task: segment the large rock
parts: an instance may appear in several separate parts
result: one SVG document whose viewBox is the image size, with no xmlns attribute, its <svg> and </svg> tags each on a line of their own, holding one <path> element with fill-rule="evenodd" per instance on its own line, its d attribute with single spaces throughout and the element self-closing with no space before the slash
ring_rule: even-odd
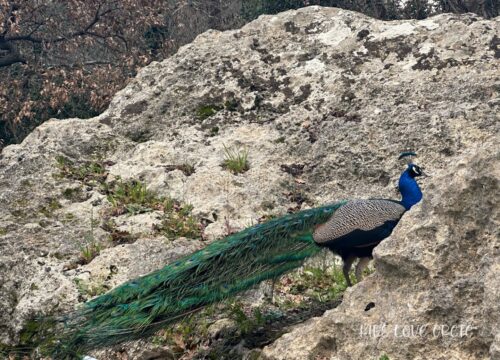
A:
<svg viewBox="0 0 500 360">
<path fill-rule="evenodd" d="M 488 143 L 493 151 L 497 149 L 499 72 L 498 65 L 499 19 L 485 20 L 473 15 L 442 15 L 421 21 L 381 22 L 352 12 L 331 8 L 310 7 L 273 16 L 263 16 L 239 30 L 224 32 L 209 31 L 165 61 L 149 65 L 115 98 L 105 113 L 91 120 L 54 120 L 42 124 L 19 145 L 6 146 L 0 157 L 0 309 L 0 342 L 15 342 L 26 318 L 32 314 L 65 311 L 81 300 L 81 282 L 99 278 L 99 288 L 107 288 L 156 268 L 204 244 L 188 240 L 166 242 L 151 230 L 157 220 L 154 213 L 119 218 L 120 229 L 132 229 L 139 241 L 107 249 L 89 264 L 73 267 L 87 238 L 110 247 L 108 231 L 96 226 L 109 202 L 97 189 L 84 186 L 76 200 L 62 196 L 82 183 L 58 176 L 55 158 L 62 155 L 75 161 L 100 159 L 106 163 L 109 180 L 118 176 L 142 180 L 154 191 L 193 204 L 195 214 L 204 219 L 206 239 L 214 239 L 228 230 L 250 225 L 264 215 L 279 214 L 344 198 L 367 197 L 398 197 L 394 184 L 402 168 L 395 160 L 399 152 L 411 148 L 420 154 L 419 162 L 438 176 L 422 185 L 427 201 L 405 218 L 394 239 L 379 250 L 378 274 L 360 285 L 346 296 L 345 314 L 359 312 L 348 324 L 321 330 L 325 337 L 318 337 L 313 325 L 328 323 L 329 317 L 307 323 L 311 330 L 303 349 L 281 353 L 309 357 L 318 349 L 332 355 L 334 346 L 343 351 L 354 345 L 339 334 L 339 328 L 348 334 L 360 326 L 361 316 L 377 318 L 392 300 L 394 313 L 407 320 L 415 313 L 415 322 L 440 316 L 447 325 L 461 310 L 465 314 L 457 320 L 474 318 L 473 325 L 494 320 L 495 312 L 478 304 L 481 295 L 493 305 L 498 301 L 491 264 L 498 264 L 494 248 L 480 240 L 492 223 L 479 224 L 494 191 L 472 207 L 471 199 L 457 199 L 456 193 L 472 196 L 482 188 L 493 189 L 493 176 L 485 173 L 486 156 L 477 144 Z M 221 167 L 225 146 L 248 148 L 251 170 L 236 176 Z M 460 344 L 450 341 L 451 351 L 472 353 L 482 345 L 487 351 L 493 340 L 494 322 L 477 330 L 474 339 Z M 352 354 L 378 354 L 378 349 L 369 338 Z M 483 174 L 474 184 L 461 175 L 469 167 Z M 374 294 L 375 308 L 364 313 L 368 294 Z M 474 262 L 479 268 L 472 278 L 458 281 L 459 274 L 470 274 Z M 271 357 L 285 343 L 283 339 L 265 352 Z M 187 164 L 195 166 L 194 175 L 175 169 Z M 399 354 L 401 339 L 392 348 L 380 349 L 390 354 Z M 426 353 L 417 341 L 407 354 Z M 437 284 L 436 292 L 423 293 L 424 284 Z M 429 339 L 429 349 L 436 349 L 440 340 Z M 457 249 L 461 236 L 472 239 Z M 428 247 L 434 238 L 442 247 Z"/>
<path fill-rule="evenodd" d="M 498 326 L 500 322 L 500 246 L 498 234 L 499 222 L 500 178 L 499 151 L 493 143 L 486 143 L 456 159 L 444 171 L 429 182 L 424 200 L 405 216 L 391 237 L 382 243 L 375 251 L 375 273 L 347 292 L 340 306 L 296 328 L 263 350 L 263 359 L 313 359 L 317 356 L 329 359 L 378 359 L 385 354 L 391 359 L 498 359 Z"/>
</svg>

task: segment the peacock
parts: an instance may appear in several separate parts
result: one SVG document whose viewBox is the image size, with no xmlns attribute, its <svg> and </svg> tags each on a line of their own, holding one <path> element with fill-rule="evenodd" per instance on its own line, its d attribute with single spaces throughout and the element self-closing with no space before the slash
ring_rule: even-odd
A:
<svg viewBox="0 0 500 360">
<path fill-rule="evenodd" d="M 328 248 L 343 259 L 343 273 L 349 286 L 352 286 L 349 274 L 353 262 L 359 258 L 355 273 L 357 280 L 361 280 L 362 271 L 372 257 L 372 251 L 381 241 L 389 236 L 403 215 L 422 199 L 422 193 L 415 178 L 424 175 L 422 168 L 412 162 L 413 152 L 402 153 L 401 158 L 409 158 L 408 164 L 399 179 L 399 190 L 402 196 L 401 200 L 381 199 L 347 200 L 290 214 L 256 225 L 212 243 L 203 249 L 167 265 L 161 269 L 123 284 L 105 294 L 91 300 L 72 313 L 52 319 L 50 329 L 58 333 L 45 336 L 45 349 L 56 359 L 74 358 L 90 350 L 148 336 L 160 329 L 198 311 L 204 307 L 235 295 L 267 279 L 273 279 L 302 265 L 304 260 L 317 254 L 324 248 Z M 41 323 L 49 324 L 45 318 Z"/>
</svg>

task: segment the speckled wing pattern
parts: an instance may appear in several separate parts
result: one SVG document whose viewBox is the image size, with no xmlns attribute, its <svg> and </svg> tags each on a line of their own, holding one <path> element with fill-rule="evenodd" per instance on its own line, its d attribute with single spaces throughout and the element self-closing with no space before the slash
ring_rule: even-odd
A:
<svg viewBox="0 0 500 360">
<path fill-rule="evenodd" d="M 380 199 L 369 199 L 365 200 L 356 200 L 350 201 L 336 211 L 329 220 L 316 228 L 313 234 L 314 241 L 319 244 L 330 243 L 334 243 L 336 239 L 341 239 L 353 232 L 359 230 L 368 232 L 378 228 L 389 222 L 397 222 L 405 212 L 405 208 L 398 202 L 390 200 Z"/>
</svg>

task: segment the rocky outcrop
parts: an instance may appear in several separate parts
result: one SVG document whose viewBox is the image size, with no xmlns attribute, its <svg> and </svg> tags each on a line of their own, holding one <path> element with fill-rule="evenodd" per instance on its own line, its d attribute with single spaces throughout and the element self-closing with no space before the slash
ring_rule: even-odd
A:
<svg viewBox="0 0 500 360">
<path fill-rule="evenodd" d="M 0 309 L 0 342 L 15 342 L 26 318 L 33 313 L 63 312 L 96 293 L 148 272 L 228 231 L 253 224 L 261 217 L 354 197 L 396 197 L 395 181 L 402 168 L 395 159 L 401 150 L 412 149 L 419 153 L 419 162 L 436 176 L 422 183 L 426 201 L 404 219 L 393 238 L 378 249 L 377 273 L 348 292 L 342 307 L 307 323 L 264 350 L 267 358 L 311 358 L 322 355 L 340 359 L 376 357 L 384 352 L 391 358 L 438 358 L 438 349 L 448 345 L 447 358 L 486 357 L 500 347 L 493 341 L 498 324 L 498 247 L 495 243 L 496 206 L 499 102 L 498 52 L 499 20 L 484 20 L 473 15 L 441 15 L 422 21 L 381 22 L 353 12 L 330 8 L 310 7 L 273 16 L 263 16 L 239 30 L 224 32 L 208 31 L 167 60 L 146 66 L 126 88 L 117 94 L 106 113 L 89 120 L 48 121 L 30 134 L 22 144 L 5 147 L 0 157 Z M 109 214 L 112 203 L 105 191 L 116 178 L 142 180 L 152 192 L 192 204 L 194 214 L 204 222 L 204 238 L 168 241 L 156 229 L 162 219 L 158 208 Z M 472 324 L 471 336 L 460 342 L 450 338 L 355 338 L 362 324 L 395 324 L 396 319 L 403 325 L 427 323 L 449 325 Z M 242 174 L 233 174 L 222 166 L 226 147 L 248 149 L 250 169 Z M 79 260 L 90 245 L 100 248 L 100 254 L 88 263 Z M 113 236 L 126 233 L 127 240 L 117 241 Z"/>
<path fill-rule="evenodd" d="M 498 224 L 499 180 L 500 174 L 499 153 L 492 142 L 468 151 L 449 165 L 448 171 L 434 177 L 428 184 L 425 199 L 405 217 L 392 236 L 377 247 L 375 254 L 376 273 L 346 292 L 342 304 L 319 318 L 314 318 L 285 335 L 263 351 L 263 359 L 311 359 L 315 358 L 340 359 L 379 359 L 385 355 L 392 359 L 493 359 L 498 357 L 498 341 L 495 337 L 500 323 L 500 275 Z"/>
</svg>

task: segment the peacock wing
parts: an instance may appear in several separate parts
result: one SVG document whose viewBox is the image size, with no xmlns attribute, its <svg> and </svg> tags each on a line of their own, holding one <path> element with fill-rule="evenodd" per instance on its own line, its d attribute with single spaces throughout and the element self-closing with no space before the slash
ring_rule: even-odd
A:
<svg viewBox="0 0 500 360">
<path fill-rule="evenodd" d="M 316 228 L 313 234 L 313 238 L 315 242 L 321 245 L 327 246 L 333 249 L 339 248 L 363 246 L 378 242 L 391 234 L 392 230 L 406 210 L 399 202 L 391 200 L 381 199 L 367 199 L 365 200 L 355 200 L 349 201 L 335 212 L 327 221 Z"/>
</svg>

